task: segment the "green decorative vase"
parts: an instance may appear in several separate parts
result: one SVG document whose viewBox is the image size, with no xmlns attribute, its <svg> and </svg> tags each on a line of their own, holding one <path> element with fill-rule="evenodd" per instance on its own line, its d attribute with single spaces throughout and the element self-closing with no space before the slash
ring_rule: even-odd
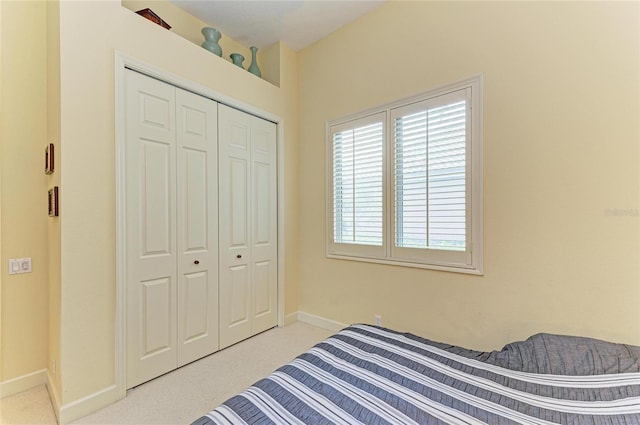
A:
<svg viewBox="0 0 640 425">
<path fill-rule="evenodd" d="M 221 33 L 217 29 L 210 27 L 204 27 L 201 31 L 205 39 L 201 46 L 206 49 L 220 57 L 222 56 L 222 50 L 218 42 L 221 37 Z"/>
<path fill-rule="evenodd" d="M 252 57 L 252 61 L 248 69 L 247 70 L 251 73 L 259 77 L 261 77 L 261 72 L 257 64 L 257 57 L 256 59 L 257 51 L 257 47 L 251 45 L 250 50 L 251 48 Z"/>
<path fill-rule="evenodd" d="M 232 59 L 233 64 L 239 67 L 244 69 L 243 66 L 244 57 L 241 54 L 237 53 L 233 53 L 230 55 L 231 61 Z"/>
</svg>

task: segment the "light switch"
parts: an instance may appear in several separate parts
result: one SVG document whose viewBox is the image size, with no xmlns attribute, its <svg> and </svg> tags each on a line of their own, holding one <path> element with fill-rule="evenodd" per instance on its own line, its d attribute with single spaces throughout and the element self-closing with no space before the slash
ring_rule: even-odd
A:
<svg viewBox="0 0 640 425">
<path fill-rule="evenodd" d="M 9 274 L 16 274 L 21 272 L 20 269 L 20 262 L 19 260 L 11 259 L 9 261 Z"/>
<path fill-rule="evenodd" d="M 32 271 L 31 258 L 24 258 L 20 259 L 9 259 L 9 275 L 14 274 L 31 273 Z"/>
</svg>

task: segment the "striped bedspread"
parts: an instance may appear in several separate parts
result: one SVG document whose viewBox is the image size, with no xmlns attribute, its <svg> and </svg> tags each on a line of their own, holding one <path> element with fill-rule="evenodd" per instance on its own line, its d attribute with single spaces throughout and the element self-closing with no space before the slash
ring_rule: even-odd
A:
<svg viewBox="0 0 640 425">
<path fill-rule="evenodd" d="M 353 325 L 322 342 L 196 421 L 191 425 L 228 424 L 507 424 L 640 424 L 640 373 L 634 372 L 578 376 L 536 373 L 499 366 L 504 357 L 501 352 L 485 353 L 434 343 L 412 335 L 366 325 Z M 511 353 L 508 362 L 515 363 Z"/>
</svg>

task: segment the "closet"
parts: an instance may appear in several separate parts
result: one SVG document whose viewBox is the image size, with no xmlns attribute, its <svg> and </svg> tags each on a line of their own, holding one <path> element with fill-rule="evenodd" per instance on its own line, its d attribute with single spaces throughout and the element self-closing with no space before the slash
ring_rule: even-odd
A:
<svg viewBox="0 0 640 425">
<path fill-rule="evenodd" d="M 212 100 L 131 70 L 126 70 L 125 106 L 126 280 L 126 386 L 130 388 L 276 325 L 277 258 L 275 140 L 275 124 L 220 104 Z"/>
</svg>

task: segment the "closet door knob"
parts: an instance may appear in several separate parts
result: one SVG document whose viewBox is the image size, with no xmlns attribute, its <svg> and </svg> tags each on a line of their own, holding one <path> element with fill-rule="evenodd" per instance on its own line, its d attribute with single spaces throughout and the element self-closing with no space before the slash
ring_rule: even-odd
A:
<svg viewBox="0 0 640 425">
<path fill-rule="evenodd" d="M 242 258 L 242 255 L 239 254 L 235 257 L 239 259 Z"/>
<path fill-rule="evenodd" d="M 195 260 L 194 263 L 196 265 L 198 265 L 200 263 L 199 260 Z"/>
</svg>

